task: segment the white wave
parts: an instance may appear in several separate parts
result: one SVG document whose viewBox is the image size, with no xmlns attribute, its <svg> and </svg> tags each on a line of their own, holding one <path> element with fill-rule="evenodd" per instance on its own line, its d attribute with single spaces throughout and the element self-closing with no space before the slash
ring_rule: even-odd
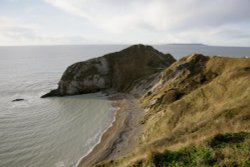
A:
<svg viewBox="0 0 250 167">
<path fill-rule="evenodd" d="M 62 161 L 60 161 L 56 163 L 55 166 L 58 167 L 65 167 L 65 163 Z"/>
</svg>

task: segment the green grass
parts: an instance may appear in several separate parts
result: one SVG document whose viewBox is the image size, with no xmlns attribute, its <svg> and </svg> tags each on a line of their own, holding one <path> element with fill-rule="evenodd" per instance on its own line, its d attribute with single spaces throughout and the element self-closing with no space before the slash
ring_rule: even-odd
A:
<svg viewBox="0 0 250 167">
<path fill-rule="evenodd" d="M 153 160 L 153 164 L 157 166 L 158 167 L 166 167 L 185 166 L 211 166 L 215 164 L 215 158 L 212 150 L 208 148 L 202 147 L 188 147 L 177 151 L 166 151 L 163 153 L 161 153 L 154 155 Z"/>
<path fill-rule="evenodd" d="M 246 132 L 240 132 L 238 133 L 233 133 L 219 134 L 210 139 L 207 146 L 191 146 L 183 148 L 177 151 L 171 151 L 167 150 L 162 153 L 155 153 L 152 157 L 152 161 L 150 166 L 163 167 L 192 167 L 197 166 L 201 167 L 212 166 L 231 166 L 250 167 L 250 147 L 249 142 L 244 141 L 250 138 L 250 133 Z M 143 164 L 140 165 L 143 166 Z"/>
</svg>

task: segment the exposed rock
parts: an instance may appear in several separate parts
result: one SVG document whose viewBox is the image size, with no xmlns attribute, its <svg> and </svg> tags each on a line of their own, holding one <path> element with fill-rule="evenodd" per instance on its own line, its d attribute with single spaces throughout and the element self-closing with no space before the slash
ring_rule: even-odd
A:
<svg viewBox="0 0 250 167">
<path fill-rule="evenodd" d="M 53 90 L 52 90 L 48 93 L 40 97 L 43 98 L 55 96 L 60 96 L 60 94 L 58 90 L 59 89 Z"/>
<path fill-rule="evenodd" d="M 17 99 L 12 100 L 12 102 L 14 102 L 23 101 L 24 99 L 19 98 Z"/>
<path fill-rule="evenodd" d="M 204 56 L 200 54 L 192 54 L 181 59 L 174 63 L 158 74 L 158 77 L 152 82 L 152 85 L 148 91 L 152 93 L 148 94 L 144 94 L 145 99 L 150 101 L 154 101 L 155 97 L 159 99 L 157 103 L 164 104 L 169 104 L 181 98 L 184 94 L 188 94 L 197 88 L 206 83 L 207 83 L 217 76 L 217 75 L 212 72 L 206 71 L 206 64 L 209 59 L 209 56 Z M 153 106 L 148 103 L 143 104 L 145 109 Z M 147 82 L 149 86 L 151 83 Z"/>
<path fill-rule="evenodd" d="M 102 90 L 111 89 L 109 88 L 122 92 L 127 92 L 133 89 L 133 87 L 145 78 L 149 77 L 149 76 L 158 72 L 172 64 L 176 60 L 169 54 L 164 54 L 156 50 L 150 46 L 138 45 L 134 45 L 130 47 L 119 52 L 111 53 L 99 58 L 92 59 L 87 61 L 75 63 L 67 68 L 58 84 L 58 88 L 42 96 L 43 97 L 73 95 L 80 94 L 97 92 Z"/>
<path fill-rule="evenodd" d="M 163 96 L 162 99 L 162 103 L 169 104 L 179 99 L 180 99 L 183 94 L 184 93 L 182 93 L 176 89 L 172 89 L 168 90 Z"/>
</svg>

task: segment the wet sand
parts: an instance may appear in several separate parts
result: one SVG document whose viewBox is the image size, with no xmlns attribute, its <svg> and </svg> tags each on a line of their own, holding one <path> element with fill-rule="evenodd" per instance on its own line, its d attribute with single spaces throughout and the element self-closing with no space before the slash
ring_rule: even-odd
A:
<svg viewBox="0 0 250 167">
<path fill-rule="evenodd" d="M 113 124 L 104 134 L 101 139 L 101 142 L 85 157 L 81 160 L 78 166 L 81 167 L 88 167 L 98 163 L 105 160 L 109 160 L 125 155 L 133 150 L 137 143 L 137 136 L 141 132 L 143 127 L 139 124 L 139 120 L 142 116 L 143 112 L 138 105 L 138 101 L 133 96 L 121 94 L 111 95 L 110 99 L 113 101 L 113 107 L 119 107 L 119 109 L 116 113 L 116 119 Z"/>
</svg>

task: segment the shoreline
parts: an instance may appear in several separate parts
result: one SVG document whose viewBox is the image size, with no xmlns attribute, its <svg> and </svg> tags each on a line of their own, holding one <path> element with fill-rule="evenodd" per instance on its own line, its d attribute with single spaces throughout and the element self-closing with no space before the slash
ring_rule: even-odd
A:
<svg viewBox="0 0 250 167">
<path fill-rule="evenodd" d="M 138 106 L 136 99 L 130 95 L 119 94 L 115 94 L 108 97 L 112 102 L 112 106 L 117 109 L 114 115 L 114 119 L 110 126 L 103 134 L 99 142 L 94 146 L 92 150 L 91 150 L 77 162 L 76 167 L 88 167 L 98 163 L 105 160 L 110 160 L 126 154 L 130 152 L 134 147 L 137 143 L 136 137 L 138 133 L 142 130 L 142 125 L 140 125 L 138 120 L 143 113 L 141 109 Z"/>
<path fill-rule="evenodd" d="M 115 110 L 115 114 L 113 115 L 113 119 L 110 125 L 105 129 L 101 135 L 101 136 L 96 144 L 83 156 L 79 159 L 74 167 L 80 167 L 80 165 L 85 157 L 86 157 L 93 151 L 95 147 L 101 143 L 103 135 L 111 128 L 116 120 L 116 115 L 118 111 L 119 110 L 121 110 L 117 107 L 118 108 L 111 107 L 113 108 L 110 108 Z"/>
</svg>

